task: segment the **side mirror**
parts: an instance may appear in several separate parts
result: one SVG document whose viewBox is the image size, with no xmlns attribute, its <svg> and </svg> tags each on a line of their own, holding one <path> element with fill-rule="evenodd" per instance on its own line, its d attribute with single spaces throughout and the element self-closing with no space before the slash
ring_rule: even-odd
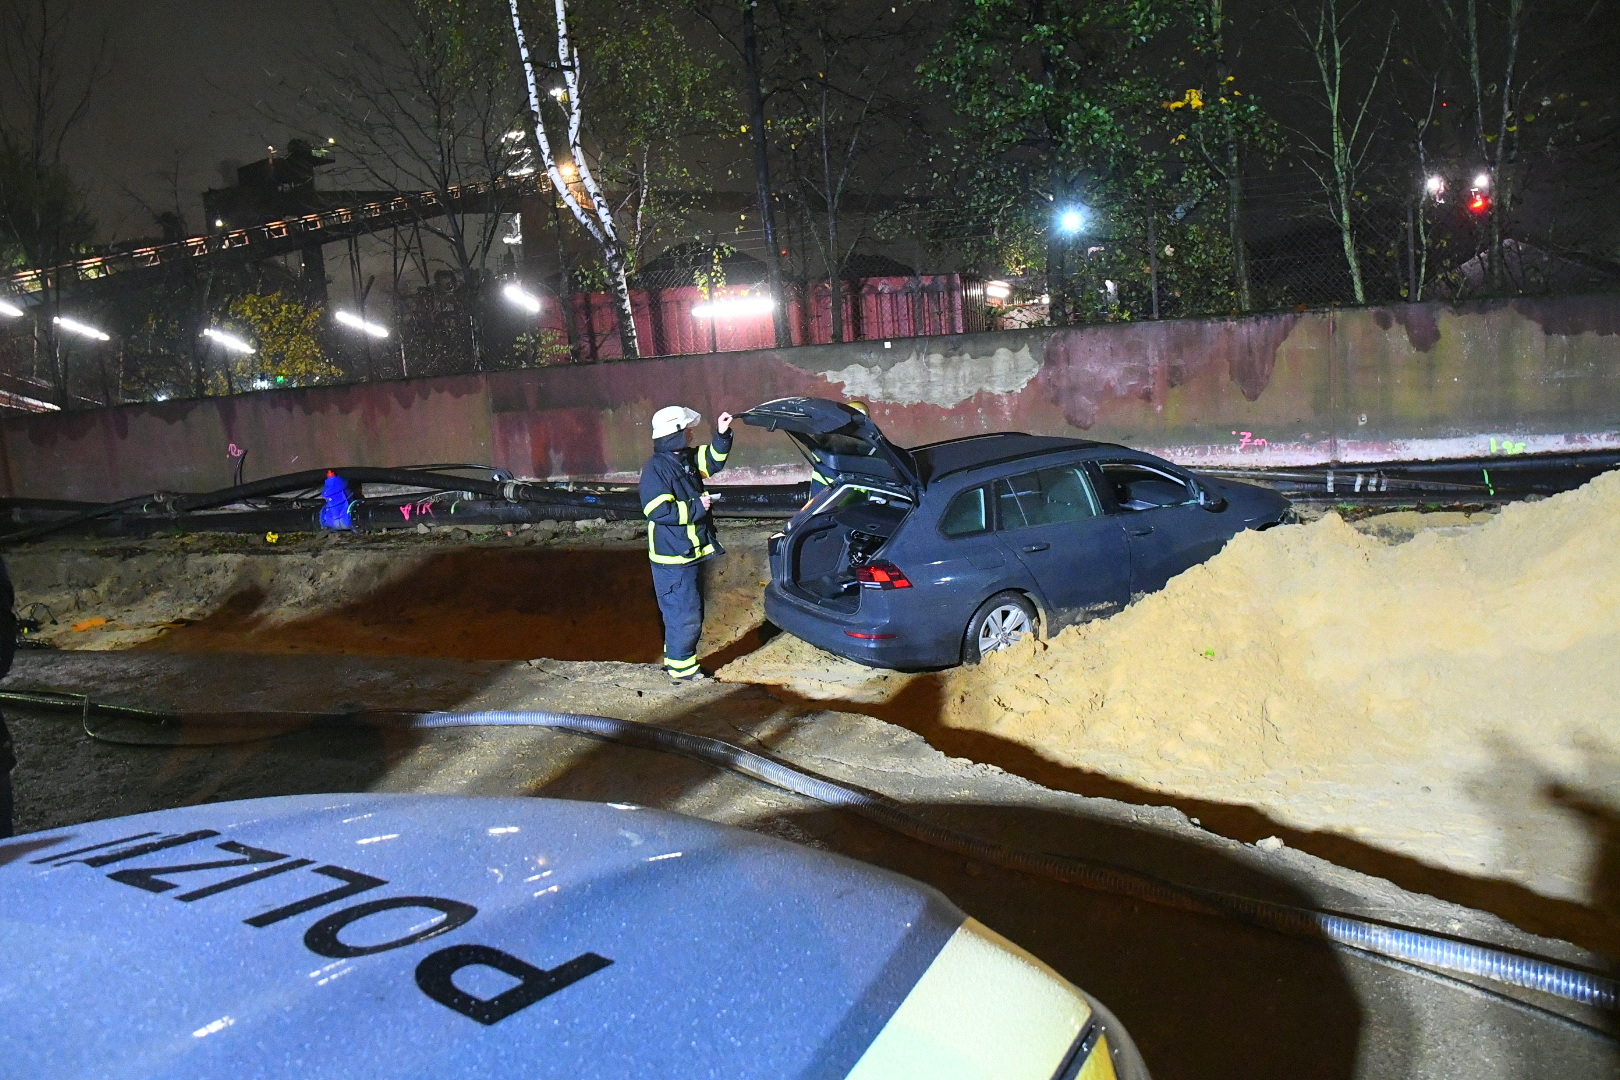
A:
<svg viewBox="0 0 1620 1080">
<path fill-rule="evenodd" d="M 1212 512 L 1218 512 L 1224 510 L 1227 505 L 1227 501 L 1217 488 L 1202 479 L 1197 479 L 1194 481 L 1198 494 L 1198 504 L 1203 508 Z"/>
</svg>

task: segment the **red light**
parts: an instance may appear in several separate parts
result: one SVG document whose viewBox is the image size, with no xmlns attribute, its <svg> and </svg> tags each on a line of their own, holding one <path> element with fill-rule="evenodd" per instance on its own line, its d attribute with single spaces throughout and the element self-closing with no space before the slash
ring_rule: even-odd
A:
<svg viewBox="0 0 1620 1080">
<path fill-rule="evenodd" d="M 863 640 L 887 640 L 895 638 L 896 635 L 892 634 L 865 633 L 850 631 L 845 631 L 846 636 Z"/>
<path fill-rule="evenodd" d="M 1483 192 L 1477 191 L 1472 194 L 1467 205 L 1469 210 L 1476 214 L 1486 213 L 1490 208 L 1491 204 L 1489 196 Z"/>
<path fill-rule="evenodd" d="M 891 563 L 883 561 L 876 561 L 855 569 L 855 578 L 864 587 L 884 589 L 911 588 L 912 584 L 903 572 Z"/>
</svg>

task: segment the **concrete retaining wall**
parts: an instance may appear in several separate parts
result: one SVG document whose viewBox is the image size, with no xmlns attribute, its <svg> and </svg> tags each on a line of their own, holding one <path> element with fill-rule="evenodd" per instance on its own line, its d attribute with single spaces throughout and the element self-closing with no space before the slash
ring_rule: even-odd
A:
<svg viewBox="0 0 1620 1080">
<path fill-rule="evenodd" d="M 793 393 L 863 400 L 895 441 L 916 444 L 998 429 L 1123 441 L 1193 465 L 1288 465 L 1620 447 L 1620 295 L 1605 294 L 1450 306 L 1437 304 L 1064 328 L 679 357 L 243 395 L 10 419 L 0 424 L 0 482 L 9 495 L 101 500 L 154 490 L 206 490 L 230 483 L 229 445 L 247 449 L 247 478 L 333 465 L 401 465 L 448 462 L 491 463 L 528 477 L 625 478 L 634 475 L 648 449 L 647 419 L 661 404 L 687 403 L 707 416 Z M 744 428 L 725 480 L 797 479 L 806 473 L 784 437 Z"/>
</svg>

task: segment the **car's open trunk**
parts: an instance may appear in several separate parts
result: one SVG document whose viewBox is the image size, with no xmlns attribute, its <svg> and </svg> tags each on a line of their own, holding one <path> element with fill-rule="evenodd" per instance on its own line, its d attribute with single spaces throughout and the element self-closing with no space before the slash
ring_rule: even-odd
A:
<svg viewBox="0 0 1620 1080">
<path fill-rule="evenodd" d="M 827 505 L 794 529 L 788 545 L 786 569 L 787 585 L 803 596 L 829 609 L 847 613 L 858 609 L 861 590 L 854 571 L 876 557 L 911 510 L 909 501 L 856 488 L 843 488 L 827 501 Z"/>
</svg>

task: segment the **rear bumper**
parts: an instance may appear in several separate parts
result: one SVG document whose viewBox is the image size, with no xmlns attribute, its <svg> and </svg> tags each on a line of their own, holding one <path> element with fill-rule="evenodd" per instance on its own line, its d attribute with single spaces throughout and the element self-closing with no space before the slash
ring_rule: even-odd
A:
<svg viewBox="0 0 1620 1080">
<path fill-rule="evenodd" d="M 894 618 L 893 606 L 883 594 L 863 596 L 859 611 L 848 615 L 822 609 L 788 595 L 775 580 L 765 589 L 764 602 L 766 617 L 774 625 L 800 639 L 832 653 L 868 666 L 905 670 L 932 669 L 960 664 L 960 653 L 930 639 L 922 626 L 907 626 L 907 620 Z M 854 638 L 850 633 L 894 635 L 884 639 Z"/>
</svg>

